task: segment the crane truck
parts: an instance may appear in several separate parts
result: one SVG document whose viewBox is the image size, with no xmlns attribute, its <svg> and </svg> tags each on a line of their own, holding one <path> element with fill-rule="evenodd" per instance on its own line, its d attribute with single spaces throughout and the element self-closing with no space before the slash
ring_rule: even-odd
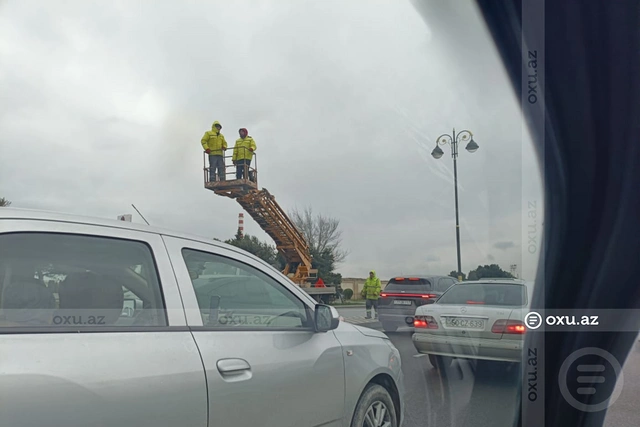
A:
<svg viewBox="0 0 640 427">
<path fill-rule="evenodd" d="M 277 251 L 281 254 L 286 263 L 282 273 L 311 296 L 319 302 L 323 296 L 336 295 L 336 288 L 332 286 L 320 287 L 310 287 L 308 280 L 317 277 L 317 270 L 312 268 L 312 258 L 308 244 L 304 236 L 276 201 L 275 197 L 265 188 L 259 189 L 258 184 L 257 157 L 254 153 L 254 165 L 244 168 L 243 175 L 240 179 L 217 181 L 210 181 L 205 154 L 204 175 L 204 183 L 205 189 L 213 191 L 216 195 L 227 197 L 236 200 L 240 205 L 275 242 Z M 227 164 L 225 155 L 225 168 L 231 168 Z M 228 170 L 226 176 L 231 176 Z"/>
</svg>

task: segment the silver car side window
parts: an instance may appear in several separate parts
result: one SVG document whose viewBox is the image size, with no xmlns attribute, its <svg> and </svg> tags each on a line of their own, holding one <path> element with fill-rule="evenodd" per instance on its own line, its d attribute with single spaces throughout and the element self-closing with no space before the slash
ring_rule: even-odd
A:
<svg viewBox="0 0 640 427">
<path fill-rule="evenodd" d="M 0 235 L 0 327 L 24 327 L 33 328 L 50 327 L 67 328 L 77 330 L 106 327 L 126 330 L 139 326 L 167 326 L 159 279 L 151 250 L 147 244 L 137 241 L 94 236 L 57 233 L 10 233 Z"/>
<path fill-rule="evenodd" d="M 181 251 L 189 273 L 198 303 L 204 326 L 214 328 L 268 329 L 273 328 L 296 329 L 304 329 L 312 327 L 312 318 L 306 305 L 280 284 L 255 268 L 235 260 L 206 252 L 186 248 Z"/>
</svg>

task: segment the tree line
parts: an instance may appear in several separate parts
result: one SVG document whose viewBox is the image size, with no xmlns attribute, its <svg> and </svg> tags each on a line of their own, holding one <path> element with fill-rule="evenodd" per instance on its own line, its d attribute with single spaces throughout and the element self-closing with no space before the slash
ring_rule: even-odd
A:
<svg viewBox="0 0 640 427">
<path fill-rule="evenodd" d="M 341 274 L 335 272 L 337 265 L 345 260 L 349 252 L 342 248 L 342 232 L 339 226 L 340 220 L 320 214 L 314 213 L 310 206 L 301 211 L 294 209 L 289 212 L 289 216 L 305 238 L 309 246 L 312 257 L 312 268 L 318 269 L 318 275 L 326 284 L 341 284 L 342 278 Z M 246 235 L 241 235 L 239 229 L 237 234 L 224 242 L 244 250 L 260 258 L 269 264 L 281 270 L 285 268 L 285 261 L 274 245 L 259 240 L 256 236 Z M 463 280 L 478 280 L 484 278 L 515 278 L 510 272 L 503 270 L 498 264 L 480 266 L 466 274 L 459 272 L 451 271 L 448 276 L 456 278 L 461 275 Z M 12 201 L 0 196 L 0 207 L 9 207 Z"/>
<path fill-rule="evenodd" d="M 470 271 L 467 276 L 463 272 L 450 271 L 449 276 L 457 279 L 459 275 L 462 276 L 462 280 L 479 280 L 483 278 L 517 278 L 509 272 L 502 269 L 499 265 L 495 264 L 491 264 L 489 265 L 479 266 L 475 269 Z"/>
</svg>

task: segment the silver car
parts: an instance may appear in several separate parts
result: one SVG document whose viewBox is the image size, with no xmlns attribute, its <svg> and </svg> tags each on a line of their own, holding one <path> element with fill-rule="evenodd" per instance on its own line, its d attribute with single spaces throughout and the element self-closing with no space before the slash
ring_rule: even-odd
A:
<svg viewBox="0 0 640 427">
<path fill-rule="evenodd" d="M 400 426 L 402 419 L 404 389 L 399 352 L 384 333 L 341 322 L 336 309 L 317 303 L 273 267 L 240 249 L 214 241 L 119 221 L 97 220 L 2 207 L 0 217 L 0 426 L 146 426 L 150 427 L 329 426 Z"/>
<path fill-rule="evenodd" d="M 418 352 L 428 355 L 431 363 L 437 370 L 450 365 L 453 358 L 461 358 L 513 362 L 520 362 L 522 358 L 523 339 L 526 331 L 524 321 L 531 299 L 533 284 L 518 280 L 484 280 L 457 283 L 450 288 L 433 304 L 418 307 L 415 312 L 413 342 Z"/>
<path fill-rule="evenodd" d="M 378 302 L 379 318 L 385 332 L 395 332 L 400 326 L 413 326 L 413 317 L 417 307 L 435 302 L 450 286 L 458 282 L 454 278 L 446 276 L 414 275 L 409 275 L 405 277 L 392 277 L 382 292 Z"/>
</svg>

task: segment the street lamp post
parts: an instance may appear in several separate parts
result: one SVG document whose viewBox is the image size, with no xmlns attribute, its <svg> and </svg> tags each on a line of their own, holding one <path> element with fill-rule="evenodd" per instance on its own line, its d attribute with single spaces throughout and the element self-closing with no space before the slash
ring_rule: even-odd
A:
<svg viewBox="0 0 640 427">
<path fill-rule="evenodd" d="M 451 135 L 443 134 L 436 139 L 436 146 L 431 154 L 436 159 L 440 159 L 444 154 L 443 150 L 440 147 L 440 145 L 450 144 L 452 154 L 454 170 L 454 183 L 455 205 L 456 236 L 457 250 L 457 269 L 458 279 L 462 281 L 461 270 L 460 228 L 459 221 L 458 194 L 457 165 L 458 147 L 458 143 L 469 140 L 469 141 L 465 148 L 468 152 L 473 153 L 479 148 L 478 144 L 473 140 L 473 135 L 469 130 L 464 130 L 456 134 L 455 128 Z"/>
</svg>

